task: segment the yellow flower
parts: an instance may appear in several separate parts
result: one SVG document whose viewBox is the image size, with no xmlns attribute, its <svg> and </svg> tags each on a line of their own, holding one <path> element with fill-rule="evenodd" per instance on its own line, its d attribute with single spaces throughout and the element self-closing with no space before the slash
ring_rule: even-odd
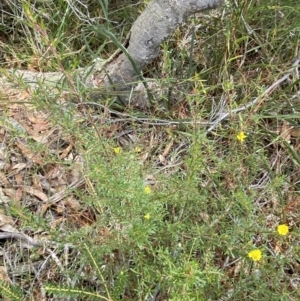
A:
<svg viewBox="0 0 300 301">
<path fill-rule="evenodd" d="M 146 186 L 144 189 L 144 191 L 146 194 L 150 194 L 151 193 L 151 189 L 150 186 Z"/>
<path fill-rule="evenodd" d="M 287 235 L 289 231 L 289 227 L 285 224 L 282 224 L 278 226 L 277 229 L 278 234 L 283 236 Z"/>
<path fill-rule="evenodd" d="M 245 139 L 247 137 L 243 131 L 241 131 L 236 137 L 239 142 L 240 140 L 241 144 Z"/>
<path fill-rule="evenodd" d="M 134 147 L 136 148 L 134 149 L 136 153 L 137 153 L 141 152 L 141 148 L 137 146 L 138 147 Z"/>
<path fill-rule="evenodd" d="M 119 154 L 121 152 L 121 148 L 120 147 L 116 147 L 114 148 L 113 149 L 115 154 Z"/>
<path fill-rule="evenodd" d="M 144 215 L 144 218 L 148 220 L 150 219 L 150 214 L 148 213 Z"/>
<path fill-rule="evenodd" d="M 262 256 L 262 252 L 258 249 L 255 249 L 253 250 L 248 253 L 248 257 L 252 259 L 254 262 L 255 260 L 255 262 L 260 260 Z"/>
</svg>

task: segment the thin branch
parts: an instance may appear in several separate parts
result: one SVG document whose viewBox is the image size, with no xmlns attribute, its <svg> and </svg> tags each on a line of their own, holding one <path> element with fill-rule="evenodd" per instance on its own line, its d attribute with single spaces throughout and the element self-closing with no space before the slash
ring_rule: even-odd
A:
<svg viewBox="0 0 300 301">
<path fill-rule="evenodd" d="M 28 245 L 35 246 L 39 247 L 44 246 L 47 244 L 53 244 L 53 242 L 48 241 L 42 242 L 44 241 L 38 241 L 24 234 L 16 232 L 0 232 L 0 239 L 15 239 L 23 241 L 27 243 Z"/>
<path fill-rule="evenodd" d="M 97 106 L 102 108 L 106 111 L 110 113 L 125 118 L 119 119 L 112 119 L 114 120 L 109 119 L 109 121 L 114 122 L 122 121 L 126 120 L 126 118 L 132 119 L 140 123 L 147 124 L 145 125 L 162 126 L 179 125 L 183 124 L 188 125 L 199 125 L 206 126 L 212 123 L 208 121 L 201 121 L 192 119 L 176 120 L 170 120 L 162 119 L 147 117 L 139 117 L 126 113 L 119 112 L 115 110 L 107 108 L 108 107 L 104 105 L 99 103 L 91 102 L 83 102 L 78 105 L 78 106 L 87 105 Z M 101 116 L 96 116 L 97 118 L 101 118 Z"/>
<path fill-rule="evenodd" d="M 291 68 L 279 79 L 270 86 L 259 96 L 255 98 L 255 99 L 248 103 L 239 107 L 239 108 L 224 113 L 214 121 L 212 125 L 207 131 L 207 133 L 211 132 L 212 130 L 216 128 L 219 123 L 223 120 L 227 118 L 232 114 L 234 114 L 245 110 L 253 106 L 257 103 L 264 97 L 269 94 L 283 82 L 288 79 L 291 74 L 295 71 L 295 68 L 297 68 L 300 62 L 300 56 L 298 57 L 297 57 L 292 65 L 292 68 Z"/>
</svg>

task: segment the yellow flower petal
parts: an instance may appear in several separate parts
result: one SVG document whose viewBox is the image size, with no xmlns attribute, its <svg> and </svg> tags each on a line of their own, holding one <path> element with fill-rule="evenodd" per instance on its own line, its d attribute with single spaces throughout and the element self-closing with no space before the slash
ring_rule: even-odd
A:
<svg viewBox="0 0 300 301">
<path fill-rule="evenodd" d="M 144 218 L 148 220 L 150 219 L 150 214 L 148 212 L 145 216 L 144 214 Z"/>
<path fill-rule="evenodd" d="M 262 253 L 259 249 L 255 249 L 253 250 L 248 253 L 248 257 L 254 261 L 255 261 L 255 262 L 260 260 L 262 257 Z"/>
<path fill-rule="evenodd" d="M 236 137 L 239 142 L 240 140 L 241 144 L 245 139 L 247 137 L 243 131 L 241 131 Z"/>
<path fill-rule="evenodd" d="M 115 154 L 119 154 L 121 152 L 121 148 L 120 147 L 116 147 L 114 148 L 113 149 Z"/>
<path fill-rule="evenodd" d="M 151 193 L 151 189 L 150 186 L 146 186 L 144 189 L 144 191 L 146 194 L 150 194 Z"/>
<path fill-rule="evenodd" d="M 289 231 L 289 227 L 285 224 L 282 224 L 278 226 L 277 229 L 278 234 L 283 236 L 287 235 Z"/>
</svg>

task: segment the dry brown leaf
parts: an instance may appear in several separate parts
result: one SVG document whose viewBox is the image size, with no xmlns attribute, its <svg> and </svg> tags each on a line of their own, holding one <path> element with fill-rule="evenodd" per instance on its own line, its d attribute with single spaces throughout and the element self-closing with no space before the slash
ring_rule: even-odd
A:
<svg viewBox="0 0 300 301">
<path fill-rule="evenodd" d="M 283 123 L 280 129 L 280 135 L 282 138 L 283 139 L 289 143 L 290 143 L 291 139 L 291 134 L 292 126 L 290 126 L 290 125 L 287 121 L 283 121 Z"/>
<path fill-rule="evenodd" d="M 61 166 L 57 165 L 56 165 L 52 167 L 51 167 L 49 171 L 45 174 L 45 178 L 50 180 L 53 179 L 57 178 L 61 178 L 61 177 L 63 173 L 63 169 L 62 171 Z"/>
<path fill-rule="evenodd" d="M 27 167 L 27 163 L 18 163 L 14 165 L 13 164 L 12 169 L 17 169 L 18 172 L 22 170 Z"/>
<path fill-rule="evenodd" d="M 14 219 L 13 221 L 12 217 L 5 215 L 6 214 L 2 211 L 4 210 L 0 210 L 0 226 L 2 227 L 4 225 L 14 225 Z"/>
<path fill-rule="evenodd" d="M 57 204 L 56 208 L 56 212 L 60 214 L 61 214 L 66 211 L 65 207 L 63 203 L 64 202 L 60 202 L 60 204 Z"/>
<path fill-rule="evenodd" d="M 14 202 L 20 202 L 22 197 L 22 192 L 20 188 L 19 189 L 7 188 L 3 188 L 3 192 Z"/>
<path fill-rule="evenodd" d="M 20 232 L 15 228 L 13 227 L 14 223 L 14 220 L 9 216 L 5 215 L 5 214 L 1 209 L 0 211 L 0 230 L 4 232 Z"/>
<path fill-rule="evenodd" d="M 23 177 L 22 173 L 19 173 L 15 174 L 15 181 L 17 185 L 23 185 L 24 184 Z"/>
<path fill-rule="evenodd" d="M 55 220 L 52 222 L 51 223 L 50 227 L 52 228 L 50 229 L 55 229 L 59 224 L 64 222 L 65 218 L 64 217 L 60 217 L 62 218 L 59 218 Z"/>
<path fill-rule="evenodd" d="M 19 231 L 15 228 L 12 226 L 8 224 L 2 224 L 4 225 L 0 225 L 0 230 L 4 232 L 19 233 Z"/>
<path fill-rule="evenodd" d="M 116 136 L 116 132 L 119 130 L 120 126 L 119 124 L 115 123 L 113 124 L 112 124 L 108 127 L 110 128 L 104 128 L 104 135 L 108 138 L 110 138 Z"/>
<path fill-rule="evenodd" d="M 300 138 L 300 129 L 295 127 L 296 128 L 293 128 L 291 129 L 291 133 L 290 133 L 293 138 Z"/>
<path fill-rule="evenodd" d="M 67 178 L 69 183 L 77 182 L 82 179 L 83 164 L 83 160 L 79 159 L 78 161 L 73 163 L 72 169 L 70 173 Z"/>
<path fill-rule="evenodd" d="M 40 215 L 44 215 L 47 210 L 54 204 L 52 203 L 44 203 L 46 204 L 42 204 L 39 209 L 38 212 Z"/>
<path fill-rule="evenodd" d="M 49 200 L 48 196 L 44 193 L 38 190 L 33 188 L 34 187 L 24 186 L 22 188 L 24 192 L 28 193 L 29 194 L 33 195 L 39 199 L 46 203 L 46 202 L 50 201 Z"/>
<path fill-rule="evenodd" d="M 22 124 L 22 125 L 25 129 L 29 137 L 33 139 L 38 142 L 46 140 L 45 139 L 45 135 L 47 138 L 48 134 L 47 132 L 40 133 L 36 130 L 32 128 L 32 126 L 29 121 L 28 124 L 23 121 Z"/>
<path fill-rule="evenodd" d="M 11 283 L 11 281 L 9 277 L 8 278 L 7 270 L 4 266 L 0 266 L 0 280 L 9 284 Z"/>
<path fill-rule="evenodd" d="M 74 210 L 75 211 L 77 211 L 81 209 L 81 205 L 78 200 L 73 197 L 74 196 L 70 196 L 66 198 L 65 202 L 66 206 L 67 206 Z"/>
<path fill-rule="evenodd" d="M 11 201 L 11 199 L 4 194 L 3 189 L 4 188 L 0 187 L 0 204 L 4 204 L 12 202 Z"/>
<path fill-rule="evenodd" d="M 19 141 L 16 141 L 16 143 L 17 147 L 21 150 L 22 154 L 28 159 L 32 161 L 32 162 L 37 164 L 42 165 L 43 161 L 41 156 L 38 154 L 33 153 L 28 147 Z"/>
<path fill-rule="evenodd" d="M 45 121 L 44 122 L 38 123 L 33 124 L 33 130 L 37 131 L 38 132 L 44 132 L 49 129 L 49 123 Z"/>
<path fill-rule="evenodd" d="M 62 159 L 66 158 L 72 149 L 73 148 L 73 144 L 71 142 L 68 147 L 61 153 L 60 158 Z"/>
<path fill-rule="evenodd" d="M 281 252 L 282 251 L 281 248 L 278 243 L 276 243 L 273 249 L 274 253 L 277 255 L 279 255 Z"/>
<path fill-rule="evenodd" d="M 0 170 L 0 183 L 4 186 L 10 186 L 10 183 L 7 179 L 5 175 L 6 174 L 3 174 Z"/>
<path fill-rule="evenodd" d="M 12 199 L 13 204 L 16 205 L 20 205 L 20 201 L 22 200 L 23 192 L 22 188 L 18 188 L 16 191 L 16 193 L 14 199 Z"/>
<path fill-rule="evenodd" d="M 30 115 L 32 116 L 28 116 L 28 119 L 31 123 L 34 131 L 41 132 L 49 129 L 49 122 L 43 118 L 34 116 Z"/>
<path fill-rule="evenodd" d="M 35 174 L 32 177 L 33 183 L 32 187 L 33 185 L 34 188 L 35 189 L 42 192 L 43 190 L 41 183 L 40 176 Z"/>
<path fill-rule="evenodd" d="M 29 100 L 33 97 L 32 96 L 28 90 L 24 89 L 13 89 L 12 87 L 8 86 L 7 87 L 3 87 L 3 91 L 5 91 L 7 96 L 8 96 L 10 101 L 11 101 L 10 108 L 13 109 L 19 108 L 25 106 L 30 108 L 33 107 L 32 101 L 31 103 L 30 101 L 26 102 L 25 100 Z M 22 102 L 22 106 L 19 105 L 21 104 L 15 103 L 17 98 L 18 102 Z"/>
<path fill-rule="evenodd" d="M 46 134 L 47 133 L 39 134 L 34 132 L 33 131 L 30 135 L 31 138 L 37 142 L 44 144 L 46 144 L 48 141 L 48 133 Z"/>
</svg>

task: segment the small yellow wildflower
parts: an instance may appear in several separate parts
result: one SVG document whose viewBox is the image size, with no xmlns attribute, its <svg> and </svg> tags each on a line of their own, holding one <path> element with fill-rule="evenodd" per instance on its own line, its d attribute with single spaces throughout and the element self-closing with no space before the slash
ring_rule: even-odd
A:
<svg viewBox="0 0 300 301">
<path fill-rule="evenodd" d="M 243 142 L 247 136 L 245 134 L 242 130 L 236 137 L 238 141 L 240 141 L 242 144 Z"/>
<path fill-rule="evenodd" d="M 258 249 L 255 249 L 253 250 L 248 253 L 248 257 L 252 259 L 254 262 L 255 260 L 255 262 L 260 260 L 262 256 L 262 252 Z"/>
<path fill-rule="evenodd" d="M 144 215 L 144 218 L 148 220 L 150 219 L 150 214 L 148 213 Z"/>
<path fill-rule="evenodd" d="M 135 150 L 136 154 L 137 153 L 141 152 L 141 148 L 137 146 L 136 146 L 134 150 Z"/>
<path fill-rule="evenodd" d="M 144 189 L 144 191 L 146 194 L 150 194 L 151 193 L 151 189 L 150 186 L 146 186 Z"/>
<path fill-rule="evenodd" d="M 277 229 L 278 234 L 283 236 L 287 235 L 289 231 L 289 227 L 285 224 L 282 224 L 278 226 Z"/>
<path fill-rule="evenodd" d="M 121 148 L 120 147 L 116 147 L 114 148 L 113 149 L 115 154 L 119 154 L 121 152 Z"/>
</svg>

